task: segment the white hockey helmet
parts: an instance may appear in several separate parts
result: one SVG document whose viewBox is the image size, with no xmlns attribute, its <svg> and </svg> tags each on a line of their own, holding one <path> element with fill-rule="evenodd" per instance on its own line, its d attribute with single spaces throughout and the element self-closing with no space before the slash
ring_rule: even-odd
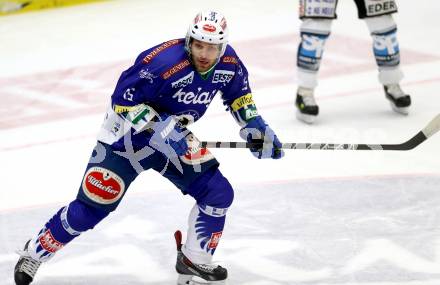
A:
<svg viewBox="0 0 440 285">
<path fill-rule="evenodd" d="M 192 38 L 203 42 L 220 45 L 220 51 L 219 58 L 224 55 L 228 41 L 228 29 L 226 20 L 224 16 L 220 13 L 213 11 L 204 11 L 198 13 L 190 25 L 187 32 L 186 37 L 185 47 L 188 53 L 191 54 L 190 46 Z"/>
</svg>

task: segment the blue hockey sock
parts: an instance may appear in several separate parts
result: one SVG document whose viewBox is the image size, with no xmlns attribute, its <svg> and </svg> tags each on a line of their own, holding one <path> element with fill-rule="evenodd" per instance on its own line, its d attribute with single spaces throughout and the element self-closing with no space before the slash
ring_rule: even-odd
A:
<svg viewBox="0 0 440 285">
<path fill-rule="evenodd" d="M 49 259 L 66 244 L 85 231 L 92 228 L 109 214 L 108 212 L 94 208 L 78 200 L 75 200 L 67 206 L 60 209 L 45 225 L 34 239 L 32 239 L 28 250 L 31 256 L 36 260 L 45 261 Z"/>
</svg>

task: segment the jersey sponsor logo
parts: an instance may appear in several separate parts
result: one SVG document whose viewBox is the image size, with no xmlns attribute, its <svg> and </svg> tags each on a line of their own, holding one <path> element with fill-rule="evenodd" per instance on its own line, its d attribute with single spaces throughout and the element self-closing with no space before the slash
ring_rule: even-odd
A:
<svg viewBox="0 0 440 285">
<path fill-rule="evenodd" d="M 307 17 L 315 17 L 334 18 L 336 10 L 337 2 L 336 0 L 300 0 L 299 7 L 299 14 L 300 18 Z"/>
<path fill-rule="evenodd" d="M 236 64 L 238 64 L 238 61 L 236 57 L 230 56 L 224 56 L 222 60 L 223 63 Z"/>
<path fill-rule="evenodd" d="M 214 158 L 214 157 L 210 151 L 206 148 L 201 148 L 200 145 L 200 141 L 191 133 L 190 133 L 185 138 L 188 145 L 188 149 L 187 153 L 183 156 L 181 156 L 181 161 L 186 164 L 191 165 L 199 165 Z"/>
<path fill-rule="evenodd" d="M 200 164 L 206 161 L 215 158 L 207 148 L 193 147 L 189 147 L 187 153 L 183 156 L 182 161 L 186 163 L 191 165 L 196 164 Z"/>
<path fill-rule="evenodd" d="M 245 117 L 246 121 L 247 121 L 257 116 L 258 116 L 258 111 L 255 109 L 246 109 L 245 112 Z"/>
<path fill-rule="evenodd" d="M 120 113 L 129 112 L 136 110 L 139 106 L 140 105 L 130 106 L 114 105 L 113 108 L 114 112 L 120 114 Z"/>
<path fill-rule="evenodd" d="M 175 65 L 168 70 L 162 74 L 162 78 L 166 80 L 167 79 L 171 77 L 173 75 L 184 69 L 186 67 L 190 65 L 190 64 L 189 60 L 186 59 Z"/>
<path fill-rule="evenodd" d="M 86 173 L 83 180 L 82 187 L 85 195 L 93 201 L 102 204 L 110 204 L 115 202 L 121 198 L 125 190 L 125 184 L 123 180 L 118 175 L 111 171 L 107 169 L 100 167 L 91 167 Z"/>
<path fill-rule="evenodd" d="M 211 234 L 211 236 L 210 241 L 208 245 L 208 249 L 213 249 L 217 247 L 219 242 L 222 235 L 222 231 L 218 232 L 216 232 Z"/>
<path fill-rule="evenodd" d="M 378 0 L 367 0 L 366 2 L 367 10 L 367 14 L 370 15 L 375 15 L 380 14 L 393 12 L 397 11 L 397 6 L 394 0 L 390 1 Z"/>
<path fill-rule="evenodd" d="M 171 83 L 172 88 L 183 88 L 185 87 L 193 82 L 194 75 L 194 71 L 192 71 L 192 72 L 185 76 L 181 78 L 176 81 Z"/>
<path fill-rule="evenodd" d="M 154 79 L 158 77 L 157 76 L 150 72 L 149 71 L 148 69 L 142 69 L 139 73 L 139 77 L 143 79 L 145 79 L 151 84 L 155 83 L 154 82 Z"/>
<path fill-rule="evenodd" d="M 140 121 L 143 120 L 148 121 L 155 115 L 153 114 L 149 114 L 152 112 L 152 108 L 149 106 L 144 104 L 140 104 L 135 106 L 137 108 L 135 108 L 128 112 L 126 118 L 134 124 L 136 124 Z"/>
<path fill-rule="evenodd" d="M 51 253 L 54 253 L 59 250 L 64 246 L 64 244 L 56 240 L 53 236 L 49 228 L 38 238 L 39 242 L 43 249 Z"/>
<path fill-rule="evenodd" d="M 216 70 L 213 75 L 213 78 L 212 83 L 229 83 L 235 74 L 235 72 L 226 70 Z"/>
<path fill-rule="evenodd" d="M 216 27 L 210 24 L 206 24 L 203 26 L 203 30 L 208 32 L 212 33 L 216 31 Z"/>
<path fill-rule="evenodd" d="M 144 64 L 148 64 L 149 63 L 159 54 L 163 51 L 167 49 L 180 43 L 183 40 L 174 39 L 176 40 L 171 40 L 164 43 L 156 48 L 147 55 L 144 57 L 143 62 Z"/>
<path fill-rule="evenodd" d="M 208 106 L 217 92 L 217 90 L 214 90 L 210 92 L 201 92 L 202 88 L 198 88 L 197 94 L 194 94 L 194 92 L 182 92 L 183 88 L 181 88 L 174 94 L 172 98 L 177 99 L 178 102 L 181 103 L 188 105 L 193 104 L 203 104 Z"/>
<path fill-rule="evenodd" d="M 236 99 L 235 99 L 231 105 L 231 107 L 233 111 L 237 111 L 240 109 L 249 105 L 255 105 L 255 104 L 253 100 L 252 95 L 253 94 L 249 93 Z"/>
<path fill-rule="evenodd" d="M 166 139 L 172 131 L 173 131 L 177 121 L 171 120 L 169 122 L 160 133 L 162 139 Z"/>
</svg>

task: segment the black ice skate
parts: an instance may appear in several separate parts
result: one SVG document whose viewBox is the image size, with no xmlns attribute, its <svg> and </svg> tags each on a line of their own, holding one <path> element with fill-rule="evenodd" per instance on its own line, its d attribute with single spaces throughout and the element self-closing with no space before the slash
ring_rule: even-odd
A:
<svg viewBox="0 0 440 285">
<path fill-rule="evenodd" d="M 176 231 L 174 235 L 176 240 L 177 252 L 176 270 L 179 275 L 177 281 L 177 285 L 187 285 L 210 284 L 216 284 L 214 285 L 226 284 L 227 274 L 227 270 L 219 265 L 205 264 L 197 264 L 193 263 L 183 254 L 181 250 L 182 244 L 182 235 L 180 231 Z"/>
<path fill-rule="evenodd" d="M 28 252 L 28 247 L 30 240 L 26 242 L 23 250 L 18 252 L 21 255 L 15 267 L 14 272 L 14 277 L 16 285 L 28 285 L 32 282 L 35 275 L 42 262 L 35 260 L 31 258 Z"/>
<path fill-rule="evenodd" d="M 297 110 L 296 117 L 302 121 L 310 124 L 314 122 L 319 112 L 319 107 L 316 103 L 314 98 L 313 89 L 309 89 L 301 87 L 299 87 L 297 92 L 296 103 Z"/>
<path fill-rule="evenodd" d="M 411 97 L 403 92 L 400 87 L 399 84 L 393 84 L 389 85 L 385 85 L 384 88 L 385 93 L 386 97 L 390 102 L 392 109 L 396 112 L 407 115 L 409 110 L 409 106 L 411 105 Z"/>
</svg>

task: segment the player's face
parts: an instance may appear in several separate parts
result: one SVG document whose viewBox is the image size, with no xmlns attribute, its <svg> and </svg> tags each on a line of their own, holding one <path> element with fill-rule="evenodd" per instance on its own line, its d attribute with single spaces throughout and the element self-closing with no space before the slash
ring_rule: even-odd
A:
<svg viewBox="0 0 440 285">
<path fill-rule="evenodd" d="M 211 44 L 207 43 L 194 39 L 191 45 L 191 53 L 193 62 L 197 71 L 200 72 L 205 72 L 209 70 L 216 62 L 218 58 L 220 51 L 220 45 L 216 44 Z"/>
</svg>

